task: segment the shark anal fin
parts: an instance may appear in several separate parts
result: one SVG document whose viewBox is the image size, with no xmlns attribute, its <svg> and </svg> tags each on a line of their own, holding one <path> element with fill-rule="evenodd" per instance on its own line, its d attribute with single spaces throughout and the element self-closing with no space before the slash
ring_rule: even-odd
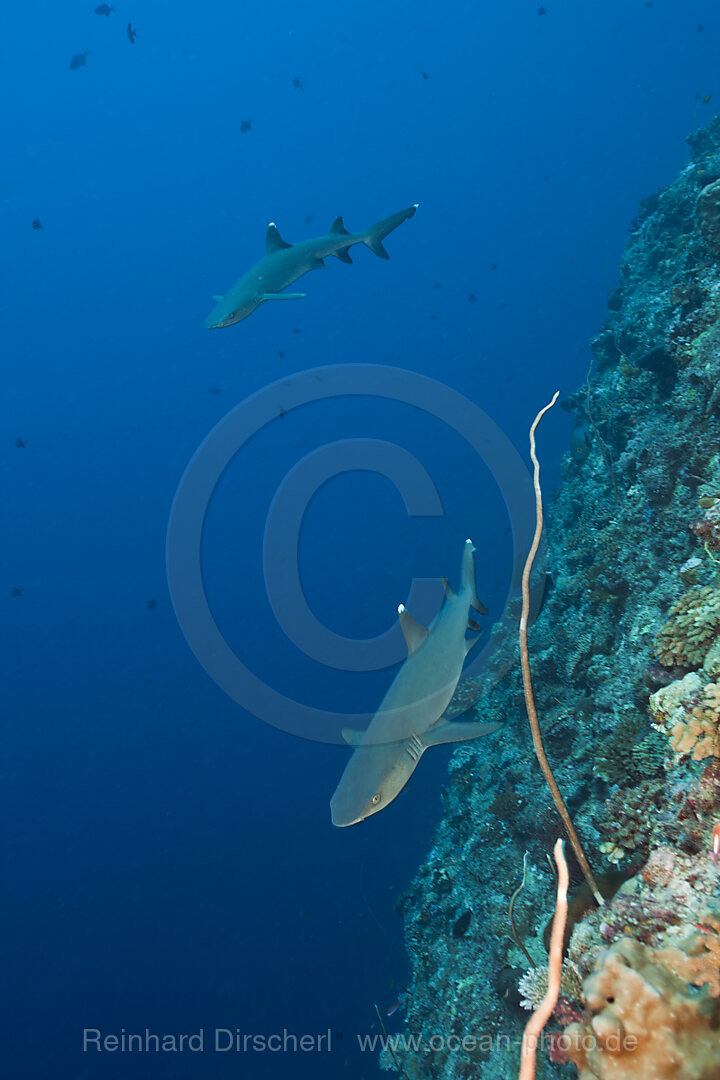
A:
<svg viewBox="0 0 720 1080">
<path fill-rule="evenodd" d="M 292 247 L 292 245 L 283 240 L 275 224 L 271 222 L 268 227 L 266 235 L 266 254 L 269 254 Z"/>
<path fill-rule="evenodd" d="M 398 614 L 401 627 L 410 654 L 424 642 L 428 635 L 429 631 L 413 617 L 401 603 L 398 609 Z"/>
<path fill-rule="evenodd" d="M 427 746 L 437 745 L 450 742 L 470 740 L 496 732 L 502 725 L 498 723 L 454 722 L 441 721 L 422 734 L 422 741 Z"/>
<path fill-rule="evenodd" d="M 341 732 L 343 740 L 352 747 L 357 747 L 361 743 L 366 731 L 344 727 Z"/>
<path fill-rule="evenodd" d="M 308 294 L 302 293 L 262 293 L 262 301 L 291 299 L 304 298 Z"/>
<path fill-rule="evenodd" d="M 349 247 L 345 247 L 340 249 L 334 253 L 337 258 L 341 261 L 345 263 L 352 264 L 352 259 L 349 253 Z"/>
<path fill-rule="evenodd" d="M 338 216 L 331 226 L 329 232 L 332 234 L 351 235 L 345 227 L 342 216 Z"/>
</svg>

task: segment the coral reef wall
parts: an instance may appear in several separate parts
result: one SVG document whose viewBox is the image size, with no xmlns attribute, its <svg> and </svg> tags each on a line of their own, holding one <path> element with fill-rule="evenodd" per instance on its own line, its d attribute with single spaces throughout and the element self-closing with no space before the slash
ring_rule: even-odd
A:
<svg viewBox="0 0 720 1080">
<path fill-rule="evenodd" d="M 598 911 L 576 872 L 561 999 L 538 1063 L 539 1076 L 623 1077 L 720 1078 L 720 867 L 712 846 L 720 847 L 720 584 L 720 117 L 689 139 L 690 161 L 672 184 L 643 200 L 621 263 L 619 285 L 608 300 L 609 318 L 593 344 L 594 366 L 585 385 L 564 404 L 588 435 L 587 448 L 575 437 L 560 491 L 547 497 L 546 601 L 530 633 L 532 672 L 548 756 L 609 903 Z M 381 1063 L 413 1080 L 508 1080 L 517 1074 L 519 1039 L 529 1006 L 543 994 L 546 960 L 545 927 L 552 910 L 554 882 L 546 856 L 561 828 L 533 755 L 520 682 L 514 621 L 496 629 L 498 670 L 511 669 L 476 702 L 477 720 L 501 719 L 506 725 L 493 746 L 466 744 L 453 755 L 436 842 L 401 905 L 412 972 L 401 1035 L 418 1041 L 384 1054 Z M 525 851 L 528 855 L 525 885 L 514 901 L 514 928 L 507 917 L 511 894 L 520 885 Z"/>
</svg>

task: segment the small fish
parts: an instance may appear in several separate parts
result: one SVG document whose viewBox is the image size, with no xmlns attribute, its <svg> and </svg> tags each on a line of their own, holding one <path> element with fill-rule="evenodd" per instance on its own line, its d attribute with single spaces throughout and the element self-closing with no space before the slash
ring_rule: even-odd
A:
<svg viewBox="0 0 720 1080">
<path fill-rule="evenodd" d="M 403 1008 L 403 1002 L 398 998 L 390 1007 L 385 1014 L 388 1018 L 394 1015 L 398 1010 Z"/>
<path fill-rule="evenodd" d="M 429 74 L 423 71 L 421 74 L 421 75 L 424 80 L 428 80 L 429 78 Z"/>
<path fill-rule="evenodd" d="M 111 6 L 105 3 L 102 3 L 93 10 L 96 15 L 109 16 L 115 9 Z"/>
<path fill-rule="evenodd" d="M 296 76 L 293 80 L 293 87 L 297 89 L 304 89 L 303 84 L 300 77 Z"/>
<path fill-rule="evenodd" d="M 313 220 L 313 215 L 307 215 L 305 219 L 305 224 L 311 224 Z"/>
<path fill-rule="evenodd" d="M 38 230 L 42 229 L 42 225 L 39 219 L 35 218 L 37 219 L 34 219 L 31 226 L 34 230 Z"/>
<path fill-rule="evenodd" d="M 702 102 L 703 105 L 707 105 L 710 101 L 712 97 L 712 93 L 710 93 L 703 97 Z"/>
<path fill-rule="evenodd" d="M 221 392 L 219 387 L 215 386 L 211 386 L 209 389 L 209 392 L 214 394 L 218 394 Z"/>
<path fill-rule="evenodd" d="M 241 133 L 249 132 L 252 128 L 252 120 L 244 120 L 241 122 L 240 129 Z"/>
<path fill-rule="evenodd" d="M 578 462 L 584 461 L 588 456 L 591 448 L 590 431 L 587 421 L 581 419 L 573 428 L 570 435 L 570 452 L 573 459 Z"/>
<path fill-rule="evenodd" d="M 86 58 L 89 54 L 88 52 L 84 52 L 73 55 L 69 65 L 71 70 L 75 70 L 86 65 Z"/>
<path fill-rule="evenodd" d="M 26 443 L 22 438 L 18 437 L 17 437 L 15 446 L 17 447 L 15 448 L 26 448 Z"/>
<path fill-rule="evenodd" d="M 540 6 L 537 10 L 537 15 L 541 16 L 546 14 L 548 13 L 548 9 L 544 6 Z"/>
<path fill-rule="evenodd" d="M 11 594 L 12 597 L 22 597 L 24 592 L 24 588 L 13 587 Z"/>
<path fill-rule="evenodd" d="M 147 606 L 149 611 L 150 610 L 151 611 L 155 609 L 157 605 L 157 603 L 156 599 L 152 598 L 147 601 Z"/>
<path fill-rule="evenodd" d="M 469 294 L 468 295 L 468 302 L 472 303 L 476 303 L 477 302 L 477 298 L 475 294 L 471 293 Z"/>
<path fill-rule="evenodd" d="M 138 32 L 132 27 L 131 23 L 127 23 L 126 34 L 131 44 L 134 44 Z"/>
</svg>

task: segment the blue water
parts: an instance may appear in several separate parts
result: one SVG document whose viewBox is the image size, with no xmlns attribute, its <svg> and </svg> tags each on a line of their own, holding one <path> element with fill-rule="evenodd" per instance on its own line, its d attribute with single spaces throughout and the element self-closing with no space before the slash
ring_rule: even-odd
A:
<svg viewBox="0 0 720 1080">
<path fill-rule="evenodd" d="M 385 4 L 120 2 L 109 18 L 93 14 L 93 0 L 18 5 L 4 11 L 0 45 L 2 318 L 2 717 L 2 1076 L 32 1078 L 296 1076 L 378 1076 L 376 1055 L 361 1054 L 355 1041 L 393 1001 L 407 973 L 396 902 L 432 840 L 450 750 L 432 750 L 399 800 L 360 827 L 333 829 L 327 805 L 349 753 L 339 745 L 287 733 L 283 709 L 261 722 L 223 691 L 195 658 L 176 619 L 166 579 L 165 544 L 171 505 L 185 469 L 201 442 L 234 407 L 276 380 L 323 365 L 392 365 L 434 378 L 480 406 L 525 456 L 528 423 L 557 387 L 565 395 L 582 383 L 636 203 L 683 167 L 685 135 L 713 115 L 719 18 L 709 0 L 613 0 L 595 5 L 549 0 L 541 17 L 534 2 Z M 443 515 L 411 517 L 389 479 L 358 469 L 332 476 L 308 502 L 297 558 L 308 604 L 321 623 L 343 637 L 368 638 L 388 630 L 413 578 L 457 577 L 461 542 L 470 535 L 478 547 L 478 592 L 497 619 L 507 595 L 514 560 L 507 511 L 492 477 L 497 459 L 482 461 L 453 428 L 405 403 L 366 397 L 324 400 L 321 375 L 316 402 L 275 417 L 233 458 L 208 507 L 202 556 L 207 598 L 226 641 L 247 667 L 279 694 L 329 714 L 373 711 L 393 673 L 328 667 L 286 636 L 268 601 L 262 558 L 264 523 L 281 480 L 308 454 L 343 439 L 381 439 L 402 446 L 426 468 L 442 498 Z M 352 231 L 415 202 L 419 212 L 386 239 L 390 262 L 354 247 L 352 268 L 336 261 L 300 282 L 308 298 L 265 305 L 246 322 L 219 332 L 203 329 L 212 301 L 262 255 L 268 220 L 290 241 L 323 233 L 339 213 Z M 207 1033 L 203 1053 L 82 1052 L 84 1030 Z M 208 1045 L 217 1026 L 249 1033 L 333 1033 L 332 1053 L 214 1053 Z M 546 490 L 558 482 L 571 419 L 558 409 L 544 423 L 541 439 Z M 87 51 L 86 65 L 70 70 L 72 56 Z"/>
</svg>

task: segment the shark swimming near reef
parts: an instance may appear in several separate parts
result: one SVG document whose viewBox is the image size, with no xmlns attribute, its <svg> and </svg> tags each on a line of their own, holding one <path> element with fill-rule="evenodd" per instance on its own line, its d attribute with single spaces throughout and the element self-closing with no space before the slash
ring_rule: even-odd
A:
<svg viewBox="0 0 720 1080">
<path fill-rule="evenodd" d="M 382 243 L 383 239 L 403 222 L 415 214 L 418 204 L 394 214 L 357 233 L 347 232 L 341 216 L 335 219 L 327 235 L 289 245 L 283 240 L 275 224 L 271 222 L 266 232 L 266 255 L 237 281 L 224 296 L 215 296 L 216 305 L 206 319 L 206 327 L 210 329 L 227 327 L 245 319 L 267 300 L 303 298 L 306 293 L 289 293 L 283 291 L 311 270 L 324 268 L 324 257 L 332 255 L 346 263 L 353 263 L 348 249 L 355 244 L 364 243 L 378 256 L 388 260 L 389 256 Z"/>
<path fill-rule="evenodd" d="M 501 724 L 446 721 L 443 715 L 454 694 L 467 655 L 477 639 L 467 640 L 466 630 L 479 628 L 470 618 L 470 608 L 486 613 L 476 596 L 473 542 L 466 540 L 463 551 L 460 589 L 455 593 L 447 583 L 445 604 L 427 629 L 416 621 L 401 604 L 397 611 L 408 648 L 408 655 L 366 731 L 343 730 L 343 737 L 354 749 L 330 803 L 333 824 L 341 827 L 356 824 L 385 807 L 402 791 L 426 748 L 443 743 L 473 739 L 496 731 Z"/>
</svg>

